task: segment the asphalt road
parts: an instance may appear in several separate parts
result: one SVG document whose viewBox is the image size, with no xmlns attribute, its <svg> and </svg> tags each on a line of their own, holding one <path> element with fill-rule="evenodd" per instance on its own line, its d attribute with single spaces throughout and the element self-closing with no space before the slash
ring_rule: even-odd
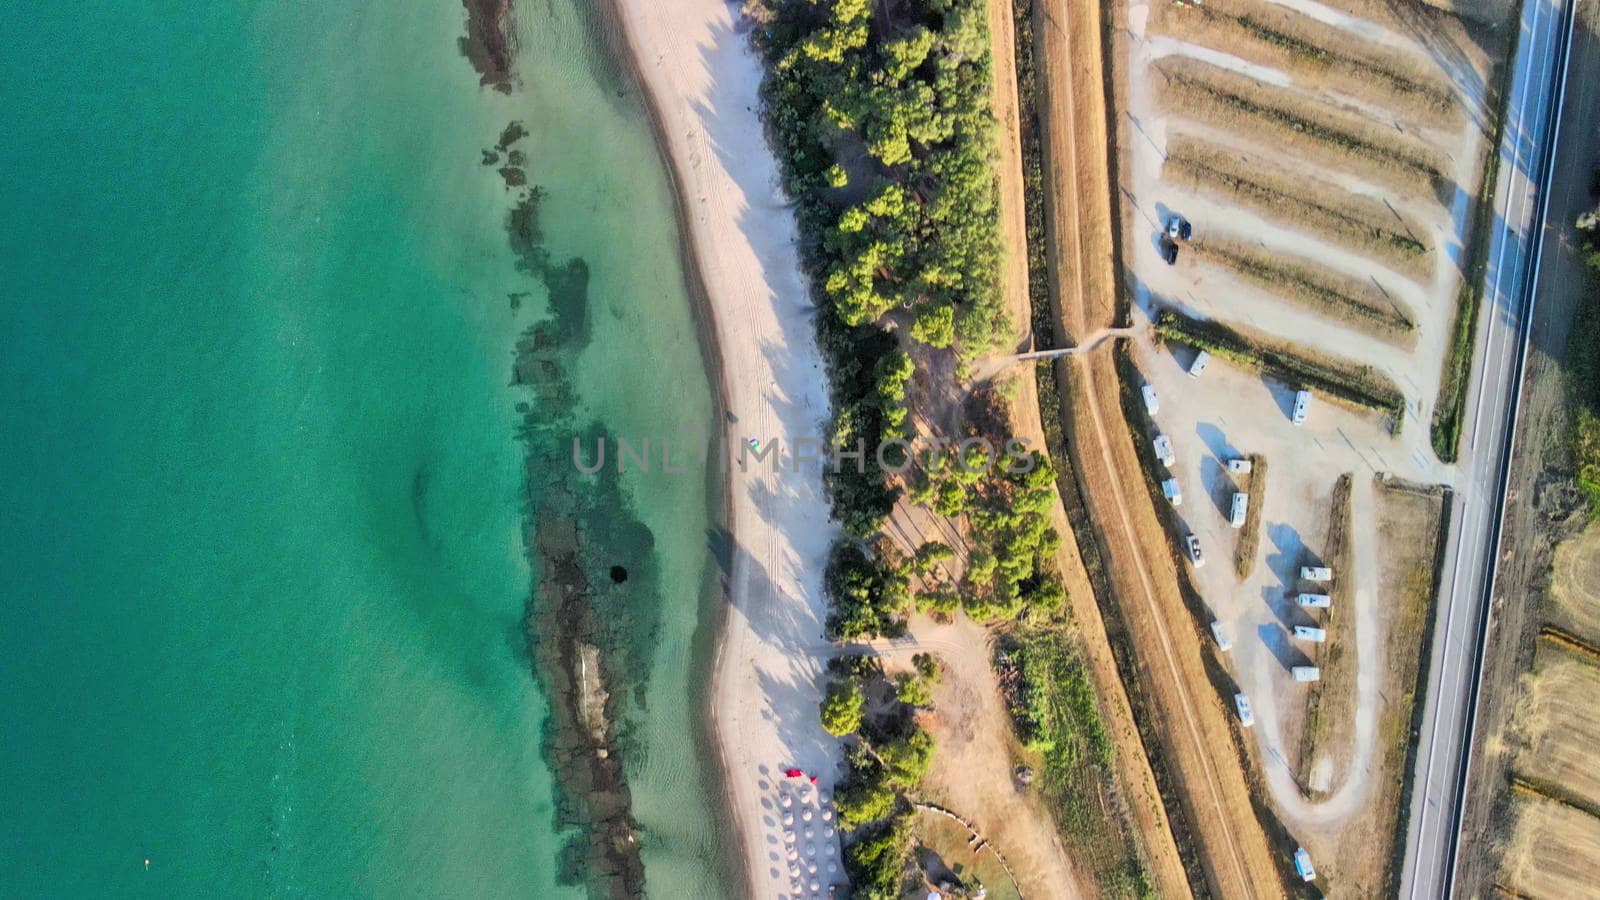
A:
<svg viewBox="0 0 1600 900">
<path fill-rule="evenodd" d="M 1400 895 L 1411 898 L 1438 897 L 1451 894 L 1462 789 L 1476 701 L 1483 636 L 1487 628 L 1495 562 L 1499 554 L 1501 513 L 1529 324 L 1536 299 L 1534 291 L 1544 219 L 1543 203 L 1566 67 L 1563 49 L 1569 42 L 1572 0 L 1525 0 L 1510 90 L 1505 133 L 1500 146 L 1500 173 L 1478 340 L 1479 354 L 1467 399 L 1465 430 L 1443 576 L 1426 707 L 1423 715 Z"/>
</svg>

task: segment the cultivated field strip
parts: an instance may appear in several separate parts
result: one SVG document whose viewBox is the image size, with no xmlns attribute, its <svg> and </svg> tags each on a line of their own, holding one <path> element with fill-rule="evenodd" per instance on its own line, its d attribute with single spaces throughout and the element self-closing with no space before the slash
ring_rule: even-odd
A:
<svg viewBox="0 0 1600 900">
<path fill-rule="evenodd" d="M 1392 343 L 1404 343 L 1415 330 L 1415 322 L 1406 309 L 1382 290 L 1371 278 L 1359 278 L 1335 272 L 1312 260 L 1266 249 L 1258 245 L 1229 238 L 1225 233 L 1195 245 L 1194 252 L 1201 261 L 1225 270 L 1273 295 L 1324 317 L 1344 323 L 1353 329 Z"/>
<path fill-rule="evenodd" d="M 1296 85 L 1341 94 L 1358 94 L 1378 101 L 1411 121 L 1436 126 L 1449 125 L 1460 116 L 1452 86 L 1418 61 L 1391 48 L 1367 42 L 1297 12 L 1273 5 L 1232 0 L 1212 0 L 1200 5 L 1163 4 L 1156 7 L 1150 30 L 1209 48 L 1223 49 L 1243 60 L 1290 73 Z"/>
<path fill-rule="evenodd" d="M 1270 220 L 1279 221 L 1353 251 L 1381 261 L 1396 271 L 1420 279 L 1432 274 L 1431 246 L 1425 230 L 1408 224 L 1399 214 L 1382 202 L 1344 192 L 1335 187 L 1228 148 L 1186 138 L 1170 140 L 1162 177 L 1172 182 L 1252 210 Z"/>
<path fill-rule="evenodd" d="M 1515 765 L 1518 772 L 1533 775 L 1539 781 L 1562 785 L 1562 789 L 1596 805 L 1600 805 L 1600 768 L 1594 765 L 1594 748 L 1600 745 L 1600 706 L 1593 701 L 1600 693 L 1600 669 L 1571 654 L 1558 652 L 1540 652 L 1538 670 L 1532 681 L 1528 707 L 1521 713 L 1523 748 Z"/>
<path fill-rule="evenodd" d="M 1196 59 L 1167 57 L 1155 66 L 1165 79 L 1162 94 L 1166 110 L 1175 115 L 1198 118 L 1248 136 L 1251 143 L 1331 167 L 1360 170 L 1370 180 L 1412 195 L 1443 196 L 1454 188 L 1443 172 L 1438 153 L 1413 137 L 1350 112 L 1319 103 L 1299 90 L 1274 87 Z"/>
<path fill-rule="evenodd" d="M 1508 889 L 1512 896 L 1566 898 L 1593 896 L 1595 858 L 1600 860 L 1600 820 L 1555 800 L 1518 792 L 1513 803 L 1514 827 L 1505 856 L 1507 863 L 1498 880 L 1501 889 Z"/>
</svg>

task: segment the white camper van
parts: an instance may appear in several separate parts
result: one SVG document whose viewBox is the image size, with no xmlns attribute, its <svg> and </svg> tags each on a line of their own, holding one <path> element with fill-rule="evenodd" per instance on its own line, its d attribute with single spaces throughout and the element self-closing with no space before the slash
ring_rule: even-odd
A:
<svg viewBox="0 0 1600 900">
<path fill-rule="evenodd" d="M 1234 492 L 1230 512 L 1230 526 L 1236 529 L 1242 528 L 1246 521 L 1248 508 L 1248 494 L 1244 492 Z"/>
</svg>

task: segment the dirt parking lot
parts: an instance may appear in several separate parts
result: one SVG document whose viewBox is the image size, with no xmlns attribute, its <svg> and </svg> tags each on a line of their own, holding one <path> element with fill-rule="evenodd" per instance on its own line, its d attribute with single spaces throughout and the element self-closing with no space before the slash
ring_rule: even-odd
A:
<svg viewBox="0 0 1600 900">
<path fill-rule="evenodd" d="M 1489 143 L 1496 44 L 1483 26 L 1408 0 L 1389 5 L 1352 0 L 1210 0 L 1200 5 L 1130 0 L 1114 4 L 1114 103 L 1125 288 L 1132 298 L 1134 326 L 1153 321 L 1160 309 L 1218 321 L 1303 348 L 1304 353 L 1364 365 L 1388 378 L 1406 397 L 1399 419 L 1316 396 L 1304 427 L 1290 421 L 1297 385 L 1214 359 L 1199 379 L 1187 374 L 1195 349 L 1142 336 L 1131 349 L 1131 361 L 1161 401 L 1151 423 L 1134 422 L 1136 441 L 1167 435 L 1176 461 L 1152 474 L 1178 480 L 1184 503 L 1164 508 L 1177 536 L 1196 535 L 1207 563 L 1188 572 L 1206 607 L 1233 640 L 1220 661 L 1253 705 L 1256 725 L 1245 734 L 1274 806 L 1292 835 L 1319 854 L 1318 870 L 1343 877 L 1339 890 L 1383 890 L 1388 848 L 1369 836 L 1396 823 L 1373 821 L 1373 810 L 1394 807 L 1403 756 L 1391 753 L 1414 676 L 1418 652 L 1386 653 L 1402 615 L 1399 599 L 1417 592 L 1415 564 L 1385 564 L 1377 537 L 1400 508 L 1381 499 L 1379 477 L 1427 485 L 1451 484 L 1455 472 L 1436 457 L 1428 435 L 1453 326 L 1473 211 Z M 1244 482 L 1226 471 L 1226 462 L 1255 453 L 1268 461 L 1270 477 L 1248 500 L 1259 511 L 1259 546 L 1246 578 L 1232 564 L 1241 533 L 1228 522 L 1232 494 Z M 1333 485 L 1345 473 L 1351 476 L 1348 571 L 1335 571 L 1336 588 L 1305 584 L 1298 569 L 1327 562 Z M 1290 668 L 1328 660 L 1329 651 L 1345 655 L 1340 684 L 1321 683 L 1319 708 L 1340 719 L 1320 724 L 1328 746 L 1300 747 L 1309 688 L 1290 679 Z M 1295 639 L 1294 626 L 1324 627 L 1329 615 L 1294 602 L 1302 590 L 1340 597 L 1337 650 Z M 1172 242 L 1165 230 L 1176 215 L 1192 225 L 1192 238 Z M 1436 496 L 1415 516 L 1438 526 Z M 1166 264 L 1161 252 L 1175 242 L 1177 263 Z"/>
</svg>

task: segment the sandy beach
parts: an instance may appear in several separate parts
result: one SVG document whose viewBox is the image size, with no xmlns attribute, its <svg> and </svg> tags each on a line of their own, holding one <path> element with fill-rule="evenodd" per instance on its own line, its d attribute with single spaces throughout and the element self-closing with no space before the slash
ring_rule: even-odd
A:
<svg viewBox="0 0 1600 900">
<path fill-rule="evenodd" d="M 786 461 L 775 473 L 768 462 L 741 472 L 737 463 L 727 464 L 730 541 L 727 584 L 729 603 L 713 673 L 712 716 L 751 896 L 795 895 L 786 845 L 797 836 L 801 866 L 814 847 L 820 873 L 801 877 L 807 895 L 814 879 L 825 895 L 839 847 L 820 810 L 813 836 L 799 822 L 786 827 L 787 811 L 807 805 L 799 790 L 808 780 L 783 778 L 784 769 L 797 768 L 820 778 L 808 801 L 830 794 L 840 756 L 837 743 L 817 723 L 824 665 L 831 648 L 822 635 L 826 609 L 821 583 L 828 549 L 836 534 L 815 464 L 793 471 L 786 458 L 794 438 L 825 435 L 828 410 L 825 370 L 814 340 L 814 311 L 797 257 L 795 220 L 780 186 L 779 168 L 765 140 L 758 110 L 762 66 L 737 18 L 737 5 L 721 0 L 615 0 L 624 35 L 651 104 L 676 183 L 694 267 L 707 303 L 727 410 L 722 446 L 738 449 L 748 437 L 779 442 Z"/>
</svg>

